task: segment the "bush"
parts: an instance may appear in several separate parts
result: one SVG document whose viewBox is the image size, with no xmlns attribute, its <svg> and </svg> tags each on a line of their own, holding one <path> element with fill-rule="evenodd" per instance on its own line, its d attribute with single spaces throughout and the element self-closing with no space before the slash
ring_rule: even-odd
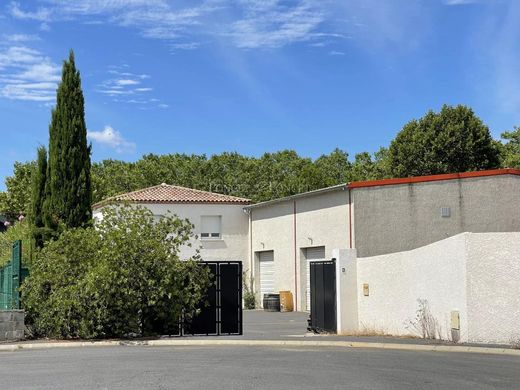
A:
<svg viewBox="0 0 520 390">
<path fill-rule="evenodd" d="M 36 335 L 60 338 L 87 338 L 120 337 L 127 335 L 150 335 L 164 332 L 176 323 L 182 313 L 189 316 L 194 314 L 210 283 L 209 272 L 197 264 L 198 256 L 181 262 L 179 251 L 182 246 L 188 245 L 193 226 L 186 220 L 181 220 L 174 216 L 166 216 L 157 221 L 149 210 L 138 207 L 122 206 L 105 209 L 102 221 L 96 224 L 95 228 L 79 228 L 63 232 L 57 240 L 51 241 L 35 256 L 30 275 L 22 287 L 23 303 L 27 313 L 27 320 Z"/>
<path fill-rule="evenodd" d="M 256 308 L 256 299 L 255 294 L 252 290 L 253 282 L 253 278 L 248 277 L 246 271 L 245 273 L 244 271 L 242 281 L 243 279 L 243 294 L 244 308 L 247 310 L 252 310 Z"/>
</svg>

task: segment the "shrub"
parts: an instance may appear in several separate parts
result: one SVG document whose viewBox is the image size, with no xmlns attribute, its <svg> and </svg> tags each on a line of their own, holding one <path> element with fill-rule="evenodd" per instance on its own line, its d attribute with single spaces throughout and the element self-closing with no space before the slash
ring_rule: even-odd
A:
<svg viewBox="0 0 520 390">
<path fill-rule="evenodd" d="M 209 285 L 209 272 L 197 263 L 198 255 L 182 262 L 178 254 L 181 247 L 189 244 L 193 226 L 186 220 L 182 220 L 174 216 L 166 216 L 157 221 L 149 210 L 140 207 L 122 206 L 104 209 L 102 220 L 93 228 L 80 228 L 64 231 L 57 240 L 51 241 L 35 256 L 30 275 L 22 287 L 23 303 L 27 313 L 27 319 L 36 335 L 61 338 L 86 338 L 119 337 L 132 334 L 147 335 L 164 332 L 177 322 L 182 312 L 188 316 L 194 314 Z"/>
<path fill-rule="evenodd" d="M 255 293 L 252 291 L 253 279 L 248 277 L 246 271 L 245 273 L 244 271 L 242 281 L 243 279 L 243 294 L 244 308 L 247 310 L 252 310 L 256 308 L 256 300 Z"/>
<path fill-rule="evenodd" d="M 426 299 L 418 299 L 419 308 L 416 313 L 416 317 L 408 322 L 407 328 L 411 329 L 425 339 L 442 339 L 441 334 L 441 330 L 438 322 L 431 312 L 429 304 Z"/>
</svg>

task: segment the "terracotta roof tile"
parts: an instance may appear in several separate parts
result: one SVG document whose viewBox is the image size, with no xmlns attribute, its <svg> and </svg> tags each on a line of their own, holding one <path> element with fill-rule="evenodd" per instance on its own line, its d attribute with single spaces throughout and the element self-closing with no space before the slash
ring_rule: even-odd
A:
<svg viewBox="0 0 520 390">
<path fill-rule="evenodd" d="M 112 202 L 125 201 L 140 203 L 206 203 L 229 204 L 249 204 L 251 200 L 233 196 L 210 192 L 172 185 L 163 184 L 115 196 L 93 205 L 93 208 L 97 208 Z"/>
</svg>

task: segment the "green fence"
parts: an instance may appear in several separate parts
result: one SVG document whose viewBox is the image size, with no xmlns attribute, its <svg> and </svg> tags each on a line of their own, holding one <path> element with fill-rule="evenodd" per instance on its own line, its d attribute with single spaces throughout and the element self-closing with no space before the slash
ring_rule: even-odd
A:
<svg viewBox="0 0 520 390">
<path fill-rule="evenodd" d="M 28 269 L 22 267 L 22 241 L 14 241 L 12 248 L 12 253 L 11 260 L 4 266 L 0 268 L 0 310 L 21 309 L 20 300 L 20 295 L 19 288 L 25 277 L 28 277 Z"/>
</svg>

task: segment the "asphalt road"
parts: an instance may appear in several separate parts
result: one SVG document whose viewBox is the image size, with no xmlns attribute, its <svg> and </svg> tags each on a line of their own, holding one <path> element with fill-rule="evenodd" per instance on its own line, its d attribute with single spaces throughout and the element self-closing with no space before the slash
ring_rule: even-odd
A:
<svg viewBox="0 0 520 390">
<path fill-rule="evenodd" d="M 125 347 L 121 346 L 38 350 L 0 353 L 0 386 L 1 390 L 18 389 L 126 389 L 212 389 L 270 389 L 297 390 L 312 389 L 458 389 L 520 389 L 520 359 L 516 357 L 472 354 L 328 348 L 208 347 Z"/>
</svg>

